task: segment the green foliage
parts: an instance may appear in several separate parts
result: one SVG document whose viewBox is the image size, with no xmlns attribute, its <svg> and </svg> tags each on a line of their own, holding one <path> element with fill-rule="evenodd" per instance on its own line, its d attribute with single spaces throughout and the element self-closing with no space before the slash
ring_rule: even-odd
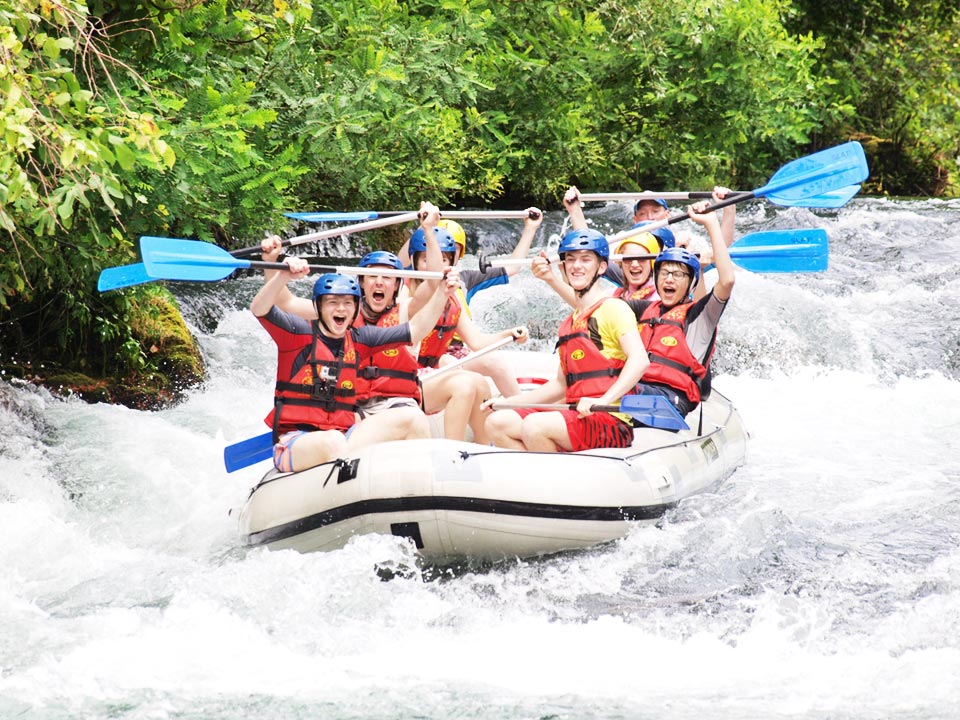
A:
<svg viewBox="0 0 960 720">
<path fill-rule="evenodd" d="M 0 245 L 0 340 L 111 372 L 145 371 L 152 360 L 132 333 L 134 306 L 123 292 L 100 296 L 95 289 L 99 269 L 133 261 L 135 240 L 144 233 L 249 245 L 266 230 L 283 230 L 283 211 L 313 209 L 413 208 L 423 198 L 441 204 L 553 204 L 571 181 L 591 190 L 761 185 L 778 166 L 813 147 L 847 139 L 856 131 L 876 134 L 874 157 L 908 158 L 913 174 L 881 172 L 888 188 L 922 187 L 924 179 L 944 169 L 958 151 L 958 9 L 948 1 L 862 0 L 841 4 L 796 0 L 579 0 L 502 3 L 491 0 L 169 0 L 162 3 L 120 0 L 0 0 L 0 227 L 9 240 Z"/>
<path fill-rule="evenodd" d="M 849 99 L 856 111 L 845 123 L 827 123 L 822 130 L 827 137 L 872 136 L 871 143 L 874 147 L 871 183 L 873 191 L 906 195 L 928 195 L 951 191 L 955 193 L 960 185 L 957 162 L 960 151 L 960 7 L 952 0 L 928 0 L 910 3 L 905 0 L 863 0 L 826 4 L 810 0 L 795 0 L 796 11 L 790 26 L 822 35 L 826 39 L 820 73 L 836 78 L 837 86 L 829 100 Z"/>
</svg>

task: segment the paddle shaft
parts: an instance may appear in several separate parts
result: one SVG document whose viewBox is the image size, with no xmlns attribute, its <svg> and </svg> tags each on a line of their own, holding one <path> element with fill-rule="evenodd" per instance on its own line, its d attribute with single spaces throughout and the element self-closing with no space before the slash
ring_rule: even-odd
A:
<svg viewBox="0 0 960 720">
<path fill-rule="evenodd" d="M 421 377 L 421 383 L 425 384 L 447 372 L 460 367 L 469 362 L 489 353 L 501 348 L 510 343 L 515 341 L 515 337 L 511 337 L 503 338 L 476 351 L 471 352 L 466 356 L 454 362 L 441 366 L 434 371 Z"/>
<path fill-rule="evenodd" d="M 728 249 L 731 259 L 735 261 L 739 258 L 754 257 L 760 255 L 771 255 L 807 253 L 816 253 L 826 242 L 823 231 L 813 230 L 781 231 L 763 231 L 742 236 Z M 525 266 L 532 263 L 533 258 L 504 258 L 492 259 L 482 258 L 480 270 L 491 267 Z M 774 241 L 764 245 L 750 245 L 751 240 L 765 240 L 771 235 L 785 239 L 796 238 L 809 239 L 815 234 L 821 236 L 819 245 L 815 242 L 779 242 Z M 656 254 L 642 253 L 644 254 L 611 255 L 609 259 L 611 262 L 629 259 L 656 259 Z M 552 263 L 560 262 L 559 256 L 553 256 L 547 259 Z"/>
<path fill-rule="evenodd" d="M 282 241 L 283 247 L 290 247 L 319 240 L 380 228 L 411 221 L 419 220 L 419 212 L 409 212 L 329 229 L 287 239 Z M 232 251 L 231 254 L 237 257 L 241 257 L 262 252 L 259 245 Z"/>
<path fill-rule="evenodd" d="M 397 270 L 381 266 L 368 267 L 346 266 L 327 266 L 310 264 L 308 266 L 312 273 L 336 273 L 346 275 L 363 275 L 408 278 L 413 278 L 427 280 L 439 280 L 445 277 L 445 273 L 438 271 Z M 281 262 L 255 261 L 248 261 L 249 265 L 244 267 L 255 269 L 262 269 L 289 270 L 288 264 Z"/>
</svg>

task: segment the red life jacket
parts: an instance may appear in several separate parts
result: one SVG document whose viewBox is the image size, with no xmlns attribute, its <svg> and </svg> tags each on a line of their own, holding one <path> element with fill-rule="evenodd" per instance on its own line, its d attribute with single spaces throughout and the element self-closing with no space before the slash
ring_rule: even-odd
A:
<svg viewBox="0 0 960 720">
<path fill-rule="evenodd" d="M 662 315 L 662 303 L 658 301 L 648 306 L 644 311 L 638 323 L 643 343 L 648 352 L 650 365 L 640 382 L 661 383 L 684 393 L 693 404 L 700 403 L 702 383 L 707 374 L 707 366 L 714 349 L 713 342 L 703 365 L 691 352 L 685 338 L 686 317 L 692 303 L 683 303 L 672 308 Z"/>
<path fill-rule="evenodd" d="M 278 367 L 275 395 L 275 408 L 264 421 L 279 434 L 293 429 L 324 430 L 335 429 L 345 431 L 355 424 L 357 357 L 350 331 L 344 336 L 342 353 L 339 358 L 334 356 L 318 336 L 319 331 L 314 320 L 314 335 L 312 341 L 294 359 L 291 367 Z"/>
<path fill-rule="evenodd" d="M 377 351 L 369 359 L 362 362 L 357 372 L 356 390 L 357 400 L 361 401 L 376 397 L 409 397 L 421 402 L 421 393 L 417 372 L 418 366 L 417 361 L 409 351 L 402 347 Z M 391 327 L 399 324 L 399 307 L 396 304 L 382 314 L 375 324 L 379 327 Z M 367 323 L 361 314 L 354 323 L 354 327 L 361 327 Z"/>
<path fill-rule="evenodd" d="M 656 293 L 656 289 L 653 283 L 649 283 L 628 294 L 625 287 L 619 287 L 613 292 L 613 297 L 620 298 L 624 300 L 644 300 L 649 298 Z"/>
<path fill-rule="evenodd" d="M 461 314 L 461 306 L 455 297 L 450 297 L 445 306 L 442 314 L 433 330 L 421 342 L 418 355 L 418 363 L 420 367 L 429 368 L 437 367 L 440 359 L 446 352 L 455 335 L 455 331 L 458 325 Z"/>
<path fill-rule="evenodd" d="M 595 342 L 591 337 L 589 323 L 591 316 L 602 304 L 612 298 L 604 297 L 574 319 L 574 314 L 569 315 L 560 326 L 558 345 L 561 367 L 565 375 L 566 383 L 566 403 L 574 403 L 583 397 L 595 397 L 603 395 L 617 379 L 624 364 L 624 360 L 615 360 L 604 356 L 599 345 L 599 339 Z"/>
</svg>

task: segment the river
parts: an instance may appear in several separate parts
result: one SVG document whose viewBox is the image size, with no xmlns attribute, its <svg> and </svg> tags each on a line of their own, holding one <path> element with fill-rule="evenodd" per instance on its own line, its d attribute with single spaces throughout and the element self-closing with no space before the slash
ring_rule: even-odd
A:
<svg viewBox="0 0 960 720">
<path fill-rule="evenodd" d="M 230 509 L 240 506 L 264 465 L 225 474 L 222 447 L 259 433 L 270 402 L 275 354 L 271 342 L 244 306 L 259 285 L 255 276 L 208 285 L 172 284 L 209 365 L 209 379 L 176 407 L 155 413 L 54 398 L 44 391 L 0 382 L 0 717 L 39 719 L 208 720 L 416 718 L 524 719 L 719 718 L 929 719 L 956 716 L 960 698 L 960 201 L 856 199 L 838 212 L 779 208 L 757 201 L 740 207 L 737 232 L 823 226 L 831 238 L 831 267 L 824 273 L 787 275 L 738 273 L 736 291 L 722 323 L 714 386 L 735 401 L 752 434 L 747 463 L 715 492 L 686 500 L 657 526 L 636 527 L 623 541 L 598 549 L 456 573 L 422 574 L 405 540 L 366 536 L 333 553 L 307 555 L 242 548 Z M 546 288 L 523 272 L 512 284 L 477 295 L 474 315 L 491 329 L 529 319 L 538 348 L 550 347 L 562 310 Z M 472 249 L 506 250 L 519 226 L 485 221 L 469 227 Z M 625 227 L 626 205 L 587 212 L 604 231 Z M 559 233 L 562 216 L 551 212 L 542 236 Z"/>
</svg>

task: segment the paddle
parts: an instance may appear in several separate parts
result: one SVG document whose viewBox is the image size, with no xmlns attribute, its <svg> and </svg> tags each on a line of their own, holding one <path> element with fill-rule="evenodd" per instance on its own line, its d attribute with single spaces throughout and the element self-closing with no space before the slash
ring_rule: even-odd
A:
<svg viewBox="0 0 960 720">
<path fill-rule="evenodd" d="M 791 197 L 796 194 L 792 189 L 766 195 L 766 199 L 774 204 L 784 206 L 832 209 L 842 207 L 860 191 L 860 184 L 854 184 L 828 192 L 809 197 Z M 581 193 L 579 196 L 582 201 L 638 201 L 644 199 L 687 200 L 712 199 L 712 192 L 706 191 L 676 192 L 664 192 L 642 191 L 644 192 L 608 193 Z"/>
<path fill-rule="evenodd" d="M 791 230 L 765 231 L 744 235 L 731 245 L 728 251 L 733 262 L 740 267 L 754 272 L 765 273 L 779 272 L 785 273 L 826 271 L 829 253 L 827 232 L 822 229 L 796 229 Z M 481 255 L 479 259 L 480 272 L 484 272 L 491 267 L 504 267 L 510 265 L 526 265 L 532 263 L 532 258 L 501 258 L 489 259 Z M 625 258 L 655 259 L 656 255 L 651 254 L 612 255 L 611 262 Z M 558 262 L 560 257 L 554 256 L 549 261 Z"/>
<path fill-rule="evenodd" d="M 333 229 L 324 230 L 284 240 L 283 246 L 288 247 L 314 241 L 388 226 L 419 219 L 417 211 L 393 216 Z M 101 272 L 98 282 L 98 291 L 103 292 L 153 281 L 161 278 L 151 275 L 144 262 L 129 265 L 105 269 Z M 229 254 L 235 257 L 243 257 L 261 252 L 259 245 L 232 251 Z"/>
<path fill-rule="evenodd" d="M 228 473 L 272 457 L 273 447 L 272 431 L 250 438 L 231 445 L 224 448 L 224 463 Z M 442 366 L 421 378 L 421 382 L 425 384 L 481 356 L 494 351 L 516 340 L 511 336 L 500 340 L 471 353 L 455 362 Z"/>
<path fill-rule="evenodd" d="M 666 397 L 657 395 L 626 395 L 621 400 L 619 405 L 591 405 L 591 412 L 600 412 L 621 413 L 629 415 L 638 422 L 646 426 L 667 430 L 690 430 L 684 418 Z M 555 403 L 535 404 L 513 403 L 493 403 L 492 408 L 496 410 L 503 409 L 510 409 L 575 410 L 577 403 Z"/>
<path fill-rule="evenodd" d="M 252 261 L 236 257 L 214 244 L 198 241 L 145 236 L 141 240 L 141 251 L 148 274 L 154 279 L 169 279 L 187 281 L 215 281 L 225 278 L 237 269 L 251 268 L 256 269 L 289 269 L 285 262 Z M 336 273 L 351 275 L 373 275 L 425 279 L 442 279 L 445 275 L 441 272 L 398 270 L 377 266 L 364 268 L 352 266 L 327 266 L 310 264 L 311 272 Z"/>
<path fill-rule="evenodd" d="M 310 223 L 315 222 L 358 220 L 397 215 L 406 211 L 371 211 L 349 212 L 325 212 L 301 212 L 285 213 L 286 217 Z M 531 214 L 526 211 L 502 210 L 442 210 L 441 218 L 450 219 L 525 219 Z"/>
<path fill-rule="evenodd" d="M 853 141 L 789 162 L 778 170 L 766 185 L 749 192 L 740 193 L 708 206 L 702 212 L 707 213 L 757 197 L 764 197 L 774 194 L 797 201 L 804 200 L 841 190 L 862 182 L 869 174 L 863 149 L 859 142 Z M 608 241 L 612 243 L 645 232 L 689 219 L 687 213 L 680 213 L 667 219 L 648 223 L 608 237 Z"/>
</svg>

